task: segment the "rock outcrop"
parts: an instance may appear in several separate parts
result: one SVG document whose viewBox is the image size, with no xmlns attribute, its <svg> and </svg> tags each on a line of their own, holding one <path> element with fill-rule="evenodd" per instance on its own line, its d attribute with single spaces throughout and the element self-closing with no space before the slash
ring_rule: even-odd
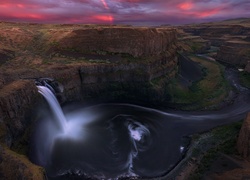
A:
<svg viewBox="0 0 250 180">
<path fill-rule="evenodd" d="M 223 22 L 219 23 L 208 23 L 196 25 L 192 26 L 193 25 L 181 27 L 185 32 L 190 33 L 197 36 L 200 36 L 205 39 L 211 41 L 211 45 L 215 46 L 219 46 L 221 45 L 230 38 L 239 39 L 243 39 L 247 36 L 248 36 L 250 31 L 250 27 L 246 26 L 245 24 L 241 24 L 241 22 L 237 22 L 234 24 L 229 24 L 231 23 L 225 24 L 227 23 L 223 24 Z M 246 24 L 249 23 L 248 21 Z"/>
<path fill-rule="evenodd" d="M 0 179 L 22 179 L 31 180 L 40 179 L 38 180 L 46 179 L 46 176 L 44 170 L 40 167 L 33 164 L 28 160 L 26 156 L 18 154 L 5 147 L 0 145 Z"/>
<path fill-rule="evenodd" d="M 37 97 L 37 90 L 33 82 L 22 80 L 18 80 L 20 81 L 15 81 L 0 89 L 0 131 L 1 129 L 0 138 L 0 142 L 6 144 L 7 146 L 11 146 L 13 142 L 18 136 L 22 135 L 31 122 L 28 122 L 25 116 L 27 112 L 31 111 L 31 107 L 33 106 L 35 98 Z"/>
<path fill-rule="evenodd" d="M 249 162 L 250 160 L 250 113 L 248 113 L 248 114 L 244 121 L 240 131 L 237 143 L 237 149 L 240 154 L 243 158 L 248 160 Z"/>
<path fill-rule="evenodd" d="M 248 61 L 246 66 L 244 70 L 249 73 L 250 73 L 250 61 Z"/>
<path fill-rule="evenodd" d="M 112 92 L 117 90 L 121 90 L 128 91 L 133 89 L 125 88 L 131 85 L 134 87 L 138 85 L 137 91 L 140 91 L 141 84 L 148 85 L 156 79 L 162 78 L 166 83 L 176 75 L 177 71 L 177 60 L 176 47 L 173 43 L 165 52 L 159 55 L 149 56 L 138 59 L 132 59 L 130 63 L 123 60 L 118 63 L 98 63 L 98 59 L 96 63 L 75 64 L 64 66 L 56 66 L 47 70 L 44 76 L 53 77 L 64 85 L 65 89 L 64 94 L 67 100 L 85 99 L 87 97 L 93 97 L 97 98 L 103 96 L 103 92 L 110 92 L 106 96 L 111 96 Z M 160 99 L 164 97 L 159 97 Z"/>
<path fill-rule="evenodd" d="M 185 53 L 204 53 L 208 50 L 209 50 L 211 45 L 210 41 L 204 39 L 199 36 L 195 36 L 189 33 L 185 33 L 183 30 L 179 29 L 177 30 L 178 34 L 178 40 L 177 47 L 178 45 L 178 50 Z"/>
<path fill-rule="evenodd" d="M 135 57 L 158 55 L 166 51 L 171 44 L 176 40 L 176 33 L 174 29 L 154 28 L 146 28 L 124 27 L 100 27 L 96 28 L 87 28 L 79 29 L 71 31 L 65 31 L 65 37 L 58 39 L 52 39 L 56 45 L 56 49 L 71 50 L 88 53 L 93 52 L 99 52 L 101 51 L 111 53 L 126 53 L 131 55 Z M 58 37 L 58 32 L 54 32 L 52 36 Z"/>
<path fill-rule="evenodd" d="M 218 50 L 217 55 L 214 56 L 216 60 L 229 64 L 237 66 L 241 68 L 244 68 L 250 59 L 250 45 L 249 41 L 250 31 L 250 20 L 246 18 L 241 18 L 243 19 L 238 19 L 213 23 L 206 23 L 194 25 L 189 25 L 180 27 L 183 31 L 190 34 L 195 36 L 199 36 L 204 39 L 210 41 L 211 45 L 214 46 L 219 47 L 219 52 Z"/>
<path fill-rule="evenodd" d="M 71 61 L 70 65 L 56 65 L 52 68 L 49 68 L 46 74 L 49 76 L 62 81 L 66 89 L 65 93 L 67 100 L 79 99 L 80 94 L 82 99 L 92 95 L 97 98 L 103 95 L 101 91 L 115 91 L 115 89 L 110 89 L 110 84 L 114 84 L 111 87 L 118 86 L 128 87 L 131 83 L 133 87 L 141 85 L 135 83 L 141 83 L 148 84 L 155 79 L 162 78 L 167 82 L 174 77 L 177 71 L 177 64 L 176 43 L 177 41 L 175 29 L 163 28 L 146 28 L 124 27 L 99 27 L 97 28 L 86 28 L 74 30 L 50 31 L 49 33 L 51 37 L 50 41 L 54 42 L 52 47 L 47 52 L 50 54 L 51 62 L 62 61 Z"/>
<path fill-rule="evenodd" d="M 240 67 L 245 67 L 250 59 L 250 44 L 249 42 L 241 41 L 229 41 L 222 45 L 217 53 L 217 55 L 216 59 L 219 61 L 227 63 L 233 65 L 242 66 Z"/>
</svg>

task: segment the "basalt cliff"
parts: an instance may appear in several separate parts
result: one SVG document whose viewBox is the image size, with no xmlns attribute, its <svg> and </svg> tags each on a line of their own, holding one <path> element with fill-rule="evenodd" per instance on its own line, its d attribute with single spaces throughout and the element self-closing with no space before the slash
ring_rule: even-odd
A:
<svg viewBox="0 0 250 180">
<path fill-rule="evenodd" d="M 250 72 L 249 51 L 250 24 L 248 19 L 242 19 L 241 23 L 232 21 L 218 24 L 214 23 L 176 27 L 145 27 L 93 25 L 73 25 L 61 24 L 56 25 L 12 23 L 0 22 L 0 179 L 19 179 L 23 177 L 27 179 L 47 179 L 43 169 L 31 163 L 27 157 L 27 150 L 21 149 L 29 144 L 27 136 L 35 120 L 32 116 L 36 105 L 43 101 L 35 86 L 34 79 L 41 77 L 52 77 L 64 86 L 64 92 L 59 96 L 61 103 L 65 102 L 82 100 L 92 102 L 128 102 L 147 103 L 161 105 L 169 105 L 170 98 L 166 88 L 174 78 L 174 84 L 178 80 L 178 76 L 185 74 L 186 70 L 191 71 L 192 77 L 185 77 L 188 85 L 178 87 L 181 93 L 190 87 L 194 82 L 204 78 L 204 67 L 200 66 L 200 62 L 194 58 L 194 62 L 190 63 L 191 59 L 184 57 L 185 53 L 190 55 L 210 52 L 209 56 L 219 61 L 240 67 Z M 248 125 L 245 121 L 241 131 L 238 146 L 239 151 L 244 157 L 249 158 L 248 145 Z M 214 65 L 209 65 L 211 73 L 217 72 L 221 78 L 219 68 Z M 227 92 L 221 91 L 213 97 L 217 100 L 219 95 L 222 99 L 227 96 Z M 209 79 L 209 88 L 214 85 L 218 89 L 225 86 L 218 86 Z M 182 54 L 178 59 L 178 52 Z M 194 93 L 197 89 L 191 89 Z M 211 79 L 216 79 L 214 75 Z M 212 71 L 217 68 L 217 71 Z"/>
<path fill-rule="evenodd" d="M 1 22 L 0 33 L 0 143 L 0 178 L 12 177 L 13 179 L 17 179 L 22 175 L 28 179 L 45 178 L 42 169 L 30 163 L 24 155 L 20 155 L 16 151 L 15 146 L 16 142 L 20 142 L 33 121 L 30 116 L 36 103 L 41 101 L 41 97 L 38 93 L 34 82 L 34 78 L 43 77 L 50 77 L 55 79 L 63 85 L 65 89 L 61 101 L 67 101 L 83 99 L 92 99 L 108 101 L 137 98 L 151 102 L 155 102 L 164 101 L 164 86 L 170 79 L 174 77 L 177 71 L 177 48 L 176 44 L 177 40 L 176 30 L 172 28 L 152 28 L 121 26 L 70 25 L 51 25 L 29 24 L 9 23 Z M 16 165 L 11 172 L 6 168 L 14 164 Z"/>
<path fill-rule="evenodd" d="M 214 56 L 218 61 L 232 65 L 236 65 L 236 66 L 244 69 L 250 60 L 250 43 L 249 39 L 250 35 L 250 20 L 247 18 L 243 18 L 241 19 L 230 20 L 219 22 L 215 22 L 198 24 L 183 26 L 180 27 L 184 32 L 193 36 L 197 36 L 209 41 L 212 46 L 219 48 L 218 53 Z"/>
</svg>

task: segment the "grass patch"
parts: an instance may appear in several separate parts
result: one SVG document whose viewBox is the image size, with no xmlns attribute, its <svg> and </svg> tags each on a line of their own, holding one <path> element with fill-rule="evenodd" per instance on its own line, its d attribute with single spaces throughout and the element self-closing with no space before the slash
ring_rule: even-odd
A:
<svg viewBox="0 0 250 180">
<path fill-rule="evenodd" d="M 227 155 L 237 154 L 236 145 L 237 139 L 240 129 L 242 125 L 242 121 L 238 122 L 236 122 L 229 125 L 219 127 L 214 129 L 205 135 L 206 137 L 207 138 L 203 138 L 204 135 L 200 135 L 200 137 L 195 136 L 195 141 L 199 142 L 196 146 L 192 153 L 193 157 L 197 158 L 198 160 L 199 156 L 204 156 L 200 159 L 198 167 L 195 172 L 190 175 L 188 179 L 197 180 L 202 178 L 204 174 L 210 167 L 219 155 L 219 153 L 229 154 Z"/>
<path fill-rule="evenodd" d="M 222 66 L 215 62 L 210 61 L 205 59 L 201 57 L 193 56 L 188 57 L 194 61 L 201 64 L 204 69 L 204 77 L 199 81 L 194 83 L 189 87 L 184 87 L 177 81 L 179 80 L 174 80 L 168 85 L 167 90 L 172 98 L 172 103 L 183 104 L 183 109 L 189 110 L 192 109 L 197 109 L 212 106 L 219 103 L 225 99 L 228 94 L 229 86 L 224 77 L 224 70 Z"/>
<path fill-rule="evenodd" d="M 246 88 L 250 88 L 250 73 L 246 72 L 240 72 L 240 82 L 242 85 L 243 86 L 248 87 Z"/>
</svg>

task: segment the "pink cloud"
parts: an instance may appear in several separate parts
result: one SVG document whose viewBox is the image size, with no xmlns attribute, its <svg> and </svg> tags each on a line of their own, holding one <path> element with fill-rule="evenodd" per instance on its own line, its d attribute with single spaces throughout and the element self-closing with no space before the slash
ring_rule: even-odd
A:
<svg viewBox="0 0 250 180">
<path fill-rule="evenodd" d="M 177 7 L 183 10 L 189 10 L 193 7 L 193 3 L 189 2 L 186 2 L 178 4 L 178 6 Z"/>
<path fill-rule="evenodd" d="M 102 3 L 105 9 L 109 9 L 109 7 L 106 1 L 105 0 L 101 0 Z"/>
<path fill-rule="evenodd" d="M 0 5 L 0 20 L 5 21 L 20 21 L 44 23 L 113 23 L 136 24 L 163 24 L 174 23 L 174 24 L 206 21 L 242 17 L 250 17 L 250 2 L 247 0 L 205 0 L 201 1 L 197 0 L 61 0 L 53 1 L 31 0 L 1 0 Z"/>
</svg>

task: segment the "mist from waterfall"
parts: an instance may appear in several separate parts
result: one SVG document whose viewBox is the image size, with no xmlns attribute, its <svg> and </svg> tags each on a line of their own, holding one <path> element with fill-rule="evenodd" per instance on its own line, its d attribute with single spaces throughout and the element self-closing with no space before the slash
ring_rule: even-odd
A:
<svg viewBox="0 0 250 180">
<path fill-rule="evenodd" d="M 138 176 L 134 170 L 134 162 L 138 155 L 138 153 L 145 151 L 149 146 L 151 141 L 150 130 L 133 116 L 121 114 L 110 118 L 105 118 L 106 114 L 103 110 L 98 111 L 98 106 L 90 108 L 79 109 L 72 112 L 64 112 L 52 91 L 48 88 L 44 86 L 37 86 L 39 92 L 46 100 L 52 113 L 50 116 L 48 113 L 43 113 L 43 117 L 36 131 L 36 163 L 45 167 L 51 176 L 61 176 L 72 172 L 81 175 L 86 173 L 86 172 L 92 176 L 105 177 L 128 176 Z M 110 174 L 106 172 L 112 171 L 111 169 L 107 170 L 106 164 L 112 164 L 112 167 L 117 167 L 117 171 Z M 97 163 L 88 157 L 94 158 L 99 157 L 102 162 Z M 93 172 L 91 171 L 97 167 L 99 167 L 99 173 Z M 61 163 L 61 161 L 67 162 L 66 165 Z M 108 120 L 103 125 L 103 121 Z M 79 154 L 77 158 L 75 154 Z"/>
<path fill-rule="evenodd" d="M 65 132 L 67 124 L 67 121 L 63 112 L 59 103 L 57 99 L 53 93 L 50 89 L 44 86 L 37 86 L 38 90 L 39 93 L 43 95 L 43 96 L 47 101 L 53 113 L 56 118 L 58 124 L 61 128 L 62 132 Z"/>
<path fill-rule="evenodd" d="M 43 86 L 38 86 L 39 93 L 43 95 L 50 107 L 41 105 L 37 118 L 36 126 L 34 130 L 32 148 L 32 156 L 31 158 L 33 162 L 44 167 L 49 179 L 70 179 L 76 177 L 80 179 L 111 179 L 128 178 L 136 176 L 140 177 L 153 178 L 161 176 L 170 171 L 182 159 L 188 148 L 188 143 L 190 135 L 206 131 L 217 126 L 241 120 L 250 109 L 250 94 L 248 90 L 243 89 L 233 104 L 219 111 L 186 112 L 178 111 L 163 111 L 151 108 L 128 104 L 99 104 L 91 106 L 87 106 L 82 104 L 74 105 L 72 104 L 64 105 L 63 110 L 53 93 L 47 88 Z"/>
</svg>

